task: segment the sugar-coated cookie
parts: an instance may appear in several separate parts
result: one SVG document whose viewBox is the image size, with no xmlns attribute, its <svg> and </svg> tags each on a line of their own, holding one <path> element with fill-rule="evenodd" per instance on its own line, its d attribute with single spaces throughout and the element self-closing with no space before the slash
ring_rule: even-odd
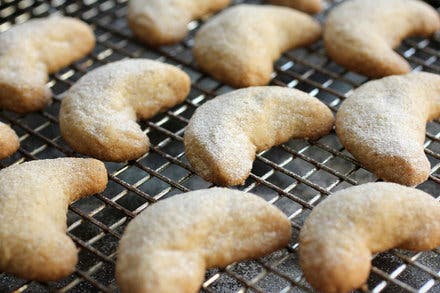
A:
<svg viewBox="0 0 440 293">
<path fill-rule="evenodd" d="M 237 90 L 217 97 L 200 106 L 191 118 L 185 132 L 184 140 L 186 155 L 197 174 L 207 180 L 220 185 L 234 185 L 243 184 L 250 173 L 256 153 L 287 141 L 292 138 L 316 139 L 330 132 L 333 126 L 334 120 L 333 114 L 327 106 L 317 99 L 299 90 L 274 86 L 265 86 L 263 87 L 253 87 Z"/>
<path fill-rule="evenodd" d="M 232 0 L 130 0 L 128 4 L 128 12 L 127 17 L 130 28 L 136 36 L 138 38 L 147 44 L 154 46 L 165 45 L 179 42 L 187 35 L 188 27 L 188 23 L 193 20 L 222 9 L 229 4 Z"/>
<path fill-rule="evenodd" d="M 60 115 L 60 131 L 65 141 L 77 152 L 108 161 L 124 161 L 138 158 L 149 150 L 149 139 L 136 122 L 137 119 L 148 119 L 160 112 L 182 102 L 190 91 L 190 80 L 188 75 L 177 67 L 159 62 L 146 59 L 130 59 L 111 63 L 98 68 L 86 74 L 70 89 L 65 93 L 61 104 Z"/>
<path fill-rule="evenodd" d="M 339 110 L 336 117 L 336 132 L 345 148 L 368 169 L 372 171 L 376 176 L 382 179 L 406 185 L 416 185 L 423 182 L 428 178 L 430 171 L 430 164 L 424 152 L 426 122 L 440 116 L 440 76 L 435 74 L 419 72 L 396 76 L 392 76 L 369 82 L 356 89 L 342 105 Z"/>
<path fill-rule="evenodd" d="M 369 183 L 336 192 L 319 204 L 312 212 L 306 220 L 300 232 L 299 253 L 301 266 L 306 278 L 310 284 L 320 292 L 329 293 L 337 293 L 348 292 L 361 286 L 366 282 L 370 271 L 372 254 L 385 251 L 392 248 L 399 248 L 417 251 L 430 250 L 440 245 L 440 202 L 428 194 L 422 191 L 392 183 Z"/>
<path fill-rule="evenodd" d="M 11 155 L 18 150 L 19 146 L 19 141 L 18 137 L 14 131 L 7 125 L 3 123 L 0 122 L 0 159 L 6 158 L 7 157 Z"/>
<path fill-rule="evenodd" d="M 77 249 L 73 242 L 66 234 L 66 215 L 68 204 L 82 197 L 104 190 L 107 183 L 107 173 L 103 163 L 93 159 L 67 158 L 40 160 L 11 166 L 0 171 L 0 271 L 14 274 L 22 278 L 42 281 L 57 280 L 70 274 L 74 269 L 77 259 Z"/>
<path fill-rule="evenodd" d="M 389 75 L 408 73 L 411 69 L 409 63 L 392 49 L 398 47 L 404 38 L 415 35 L 427 37 L 440 29 L 440 18 L 438 13 L 433 7 L 419 0 L 350 0 L 342 3 L 331 11 L 325 23 L 323 36 L 327 53 L 333 60 L 348 69 L 370 77 L 377 78 Z"/>
<path fill-rule="evenodd" d="M 159 293 L 170 292 L 197 293 L 204 279 L 206 268 L 223 267 L 240 260 L 260 257 L 287 245 L 291 235 L 291 223 L 282 212 L 256 195 L 223 188 L 213 188 L 180 194 L 159 202 L 148 208 L 129 223 L 120 242 L 116 267 L 116 276 L 121 292 L 140 293 Z"/>
<path fill-rule="evenodd" d="M 286 7 L 266 5 L 248 5 L 244 4 L 230 7 L 209 20 L 196 34 L 193 53 L 200 69 L 210 74 L 216 79 L 236 87 L 243 87 L 269 84 L 273 70 L 273 63 L 284 52 L 292 48 L 308 45 L 316 41 L 321 36 L 321 28 L 318 22 L 306 14 Z"/>
<path fill-rule="evenodd" d="M 272 4 L 277 5 L 281 5 L 286 6 L 303 11 L 308 13 L 313 14 L 320 12 L 322 10 L 323 6 L 322 0 L 270 0 L 269 2 Z"/>
<path fill-rule="evenodd" d="M 51 100 L 51 92 L 46 86 L 49 73 L 53 73 L 79 59 L 83 57 L 94 48 L 95 40 L 92 30 L 86 23 L 74 18 L 57 16 L 30 20 L 22 24 L 16 25 L 0 35 L 0 108 L 22 113 L 39 110 L 46 106 Z"/>
</svg>

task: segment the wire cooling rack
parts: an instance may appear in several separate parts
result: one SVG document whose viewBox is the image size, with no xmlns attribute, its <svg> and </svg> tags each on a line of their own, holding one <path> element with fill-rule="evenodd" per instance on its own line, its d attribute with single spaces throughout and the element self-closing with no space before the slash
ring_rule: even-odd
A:
<svg viewBox="0 0 440 293">
<path fill-rule="evenodd" d="M 20 137 L 21 149 L 11 157 L 0 162 L 0 168 L 30 160 L 71 156 L 77 156 L 60 137 L 58 122 L 59 96 L 87 72 L 106 63 L 126 58 L 149 58 L 179 66 L 191 76 L 192 90 L 185 102 L 141 124 L 152 143 L 150 152 L 137 160 L 126 163 L 106 163 L 109 179 L 108 188 L 103 192 L 78 201 L 71 205 L 68 212 L 68 233 L 79 248 L 79 261 L 74 273 L 61 281 L 44 283 L 20 279 L 4 273 L 0 273 L 0 292 L 39 292 L 56 291 L 85 292 L 96 291 L 117 292 L 114 272 L 117 244 L 127 223 L 140 212 L 157 201 L 190 190 L 213 186 L 194 174 L 185 156 L 182 138 L 186 124 L 197 107 L 216 95 L 233 90 L 199 71 L 191 55 L 194 34 L 204 20 L 189 23 L 190 35 L 178 45 L 150 49 L 133 38 L 126 22 L 126 0 L 41 1 L 35 0 L 2 0 L 0 4 L 0 32 L 6 31 L 14 24 L 55 13 L 77 17 L 89 23 L 94 29 L 97 40 L 96 48 L 88 56 L 51 76 L 49 84 L 55 95 L 54 103 L 42 111 L 25 115 L 19 115 L 5 111 L 0 111 L 0 120 L 10 124 Z M 304 220 L 314 206 L 332 192 L 354 185 L 375 181 L 375 177 L 349 155 L 333 133 L 314 142 L 294 140 L 260 153 L 257 157 L 249 179 L 238 189 L 255 193 L 281 209 L 290 218 L 293 229 L 293 237 L 288 247 L 261 259 L 236 263 L 222 269 L 210 269 L 202 286 L 202 292 L 312 292 L 303 277 L 298 262 L 298 234 Z M 305 49 L 297 49 L 284 54 L 276 63 L 272 84 L 297 88 L 318 97 L 335 112 L 350 91 L 368 80 L 364 77 L 347 71 L 334 63 L 326 57 L 321 41 Z M 440 249 L 419 253 L 398 250 L 376 255 L 373 259 L 373 269 L 364 292 L 440 292 Z M 413 69 L 440 73 L 440 36 L 435 36 L 431 39 L 412 38 L 404 41 L 397 51 L 411 63 Z M 440 194 L 440 121 L 432 121 L 427 126 L 425 151 L 433 167 L 429 179 L 418 187 L 438 198 Z M 341 1 L 326 1 L 326 11 L 316 17 L 322 21 L 330 8 Z"/>
</svg>

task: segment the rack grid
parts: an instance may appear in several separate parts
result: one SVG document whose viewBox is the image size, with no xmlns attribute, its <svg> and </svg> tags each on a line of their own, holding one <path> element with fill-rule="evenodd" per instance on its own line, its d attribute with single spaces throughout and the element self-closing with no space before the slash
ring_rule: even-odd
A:
<svg viewBox="0 0 440 293">
<path fill-rule="evenodd" d="M 197 107 L 219 94 L 234 90 L 199 71 L 191 55 L 194 34 L 205 20 L 194 21 L 189 24 L 190 34 L 184 41 L 172 46 L 150 48 L 134 39 L 126 23 L 127 0 L 86 0 L 80 1 L 0 0 L 0 32 L 8 30 L 13 24 L 25 22 L 29 19 L 57 13 L 82 19 L 93 27 L 98 42 L 93 53 L 52 75 L 48 83 L 54 94 L 54 102 L 42 111 L 25 115 L 4 111 L 0 111 L 0 120 L 11 125 L 20 137 L 21 146 L 18 152 L 9 158 L 0 161 L 0 169 L 29 160 L 80 155 L 72 151 L 61 138 L 57 120 L 60 103 L 60 95 L 88 71 L 107 63 L 126 58 L 148 58 L 179 66 L 190 75 L 192 82 L 191 92 L 185 102 L 140 124 L 152 143 L 151 151 L 137 160 L 124 163 L 106 163 L 110 183 L 104 192 L 79 200 L 71 205 L 68 212 L 68 234 L 79 248 L 79 261 L 74 273 L 61 281 L 44 283 L 20 279 L 5 273 L 0 273 L 0 292 L 37 292 L 58 291 L 63 292 L 118 291 L 114 276 L 114 268 L 118 242 L 127 223 L 139 213 L 157 201 L 186 191 L 212 187 L 210 183 L 195 175 L 185 156 L 182 139 L 187 122 Z M 298 234 L 304 220 L 314 206 L 331 193 L 347 187 L 378 180 L 366 170 L 343 148 L 334 132 L 317 141 L 293 140 L 258 154 L 249 179 L 237 189 L 255 193 L 282 210 L 291 221 L 294 232 L 289 246 L 261 259 L 239 262 L 222 269 L 209 269 L 201 292 L 314 292 L 304 279 L 298 263 Z M 322 40 L 311 46 L 286 52 L 276 63 L 271 84 L 295 88 L 307 92 L 323 101 L 335 112 L 349 93 L 368 80 L 337 65 L 325 56 Z M 367 292 L 440 292 L 440 248 L 419 253 L 395 250 L 373 256 L 372 272 L 366 286 L 361 290 Z M 440 35 L 435 35 L 432 39 L 409 38 L 396 50 L 409 61 L 414 69 L 440 73 Z M 432 167 L 429 180 L 417 187 L 440 199 L 440 120 L 427 123 L 425 150 Z M 326 1 L 326 10 L 316 16 L 321 22 L 332 7 L 342 1 Z M 233 5 L 240 3 L 261 3 L 261 1 L 234 1 Z"/>
</svg>

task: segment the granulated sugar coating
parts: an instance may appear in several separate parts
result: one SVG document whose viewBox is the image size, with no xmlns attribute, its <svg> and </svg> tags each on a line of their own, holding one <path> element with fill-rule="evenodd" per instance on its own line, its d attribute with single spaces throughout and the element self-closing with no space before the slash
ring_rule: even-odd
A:
<svg viewBox="0 0 440 293">
<path fill-rule="evenodd" d="M 418 251 L 435 249 L 440 243 L 440 203 L 430 195 L 422 191 L 392 183 L 385 183 L 370 183 L 342 190 L 331 195 L 314 209 L 305 222 L 300 234 L 300 256 L 301 266 L 307 280 L 312 285 L 320 292 L 332 293 L 341 292 L 348 292 L 361 286 L 367 280 L 370 270 L 372 253 L 380 252 L 393 248 L 400 248 Z"/>
<path fill-rule="evenodd" d="M 235 91 L 219 96 L 199 107 L 192 117 L 185 132 L 184 142 L 187 157 L 197 173 L 206 180 L 222 185 L 235 185 L 244 183 L 250 172 L 255 157 L 255 153 L 294 138 L 316 139 L 330 132 L 333 126 L 334 119 L 330 109 L 317 99 L 305 93 L 298 90 L 273 86 L 265 87 L 252 87 Z"/>
<path fill-rule="evenodd" d="M 127 21 L 135 36 L 150 46 L 156 46 L 176 43 L 182 40 L 187 34 L 188 28 L 188 24 L 193 20 L 217 11 L 222 9 L 230 4 L 231 0 L 135 0 L 128 1 Z"/>
<path fill-rule="evenodd" d="M 321 34 L 320 23 L 308 15 L 296 10 L 281 6 L 241 4 L 226 9 L 210 19 L 197 31 L 194 42 L 193 55 L 200 69 L 208 73 L 218 80 L 235 87 L 261 86 L 269 83 L 273 69 L 273 62 L 279 58 L 282 53 L 294 48 L 309 45 L 318 40 Z"/>
<path fill-rule="evenodd" d="M 327 54 L 336 62 L 348 69 L 370 77 L 377 78 L 395 74 L 402 74 L 410 72 L 411 68 L 409 63 L 393 49 L 399 46 L 403 39 L 410 36 L 430 36 L 440 29 L 440 18 L 438 13 L 434 8 L 423 1 L 417 0 L 355 0 L 342 2 L 330 12 L 325 22 L 324 32 L 323 36 Z"/>
<path fill-rule="evenodd" d="M 430 174 L 430 164 L 424 153 L 424 144 L 426 125 L 427 121 L 440 116 L 440 75 L 420 72 L 399 76 L 393 76 L 370 82 L 355 90 L 351 95 L 342 105 L 337 114 L 336 123 L 336 131 L 342 143 L 365 167 L 369 169 L 382 179 L 408 185 L 414 185 L 424 182 Z"/>
<path fill-rule="evenodd" d="M 77 199 L 105 190 L 107 183 L 107 172 L 103 163 L 94 159 L 68 158 L 57 158 L 59 159 L 38 160 L 11 166 L 0 171 L 0 271 L 14 274 L 22 278 L 33 280 L 55 280 L 65 277 L 73 272 L 77 261 L 77 249 L 74 243 L 66 234 L 66 213 L 69 204 Z"/>
<path fill-rule="evenodd" d="M 94 70 L 82 77 L 64 96 L 60 111 L 60 129 L 64 139 L 78 152 L 90 155 L 100 159 L 111 161 L 124 161 L 137 158 L 148 151 L 149 141 L 147 137 L 136 122 L 137 119 L 147 119 L 168 108 L 182 102 L 186 97 L 190 88 L 190 79 L 186 73 L 174 66 L 146 59 L 131 59 L 111 63 Z"/>
<path fill-rule="evenodd" d="M 123 292 L 197 292 L 204 278 L 206 268 L 215 267 L 222 267 L 239 260 L 260 257 L 287 245 L 291 235 L 291 224 L 282 212 L 257 196 L 239 191 L 222 188 L 211 188 L 174 196 L 154 204 L 139 215 L 128 225 L 120 242 L 116 272 L 118 283 Z"/>
<path fill-rule="evenodd" d="M 9 30 L 0 34 L 0 108 L 6 109 L 21 113 L 39 110 L 50 102 L 50 91 L 46 86 L 49 74 L 57 71 L 84 56 L 92 50 L 95 45 L 95 40 L 92 29 L 85 23 L 78 19 L 67 17 L 49 17 L 30 20 L 23 24 L 15 25 Z"/>
</svg>

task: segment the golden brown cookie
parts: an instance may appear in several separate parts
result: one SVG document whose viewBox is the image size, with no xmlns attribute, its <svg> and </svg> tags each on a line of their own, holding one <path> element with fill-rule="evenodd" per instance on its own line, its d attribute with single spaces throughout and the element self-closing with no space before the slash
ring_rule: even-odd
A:
<svg viewBox="0 0 440 293">
<path fill-rule="evenodd" d="M 17 151 L 19 147 L 19 141 L 18 137 L 14 131 L 7 125 L 3 123 L 0 122 L 0 159 L 6 158 L 7 157 L 11 155 Z"/>
<path fill-rule="evenodd" d="M 198 292 L 204 278 L 206 268 L 223 267 L 240 260 L 260 257 L 287 245 L 291 235 L 291 223 L 282 212 L 256 195 L 223 188 L 214 188 L 185 193 L 160 201 L 147 209 L 129 223 L 120 242 L 116 267 L 116 276 L 121 291 L 133 293 L 148 292 L 157 293 L 170 292 L 191 293 Z"/>
<path fill-rule="evenodd" d="M 229 8 L 209 20 L 196 34 L 193 53 L 200 69 L 210 74 L 215 78 L 235 87 L 243 87 L 261 85 L 269 84 L 273 70 L 273 63 L 284 52 L 292 48 L 308 45 L 316 41 L 321 36 L 321 29 L 319 23 L 306 14 L 286 7 L 265 5 L 247 5 L 243 4 Z"/>
<path fill-rule="evenodd" d="M 377 78 L 389 75 L 408 73 L 411 69 L 409 63 L 392 49 L 398 47 L 404 38 L 414 35 L 428 37 L 440 28 L 440 19 L 437 11 L 427 4 L 418 0 L 353 0 L 344 2 L 331 11 L 325 23 L 324 34 L 324 40 L 327 53 L 333 60 L 348 69 L 370 77 Z"/>
<path fill-rule="evenodd" d="M 176 43 L 182 40 L 187 35 L 188 27 L 188 23 L 193 20 L 222 9 L 229 4 L 231 0 L 142 0 L 130 0 L 128 6 L 128 12 L 127 17 L 130 28 L 136 36 L 138 38 L 147 44 L 154 46 L 166 45 Z"/>
<path fill-rule="evenodd" d="M 49 73 L 53 73 L 86 55 L 94 48 L 95 40 L 92 30 L 87 24 L 77 19 L 66 17 L 49 17 L 31 20 L 13 27 L 0 35 L 0 108 L 22 113 L 39 110 L 46 106 L 51 100 L 51 92 L 46 86 Z"/>
<path fill-rule="evenodd" d="M 0 171 L 0 271 L 14 274 L 22 278 L 42 281 L 56 280 L 66 276 L 73 272 L 77 259 L 77 249 L 74 243 L 66 234 L 66 215 L 68 204 L 82 197 L 104 190 L 107 183 L 107 173 L 103 163 L 93 159 L 67 158 L 33 161 L 9 167 Z"/>
<path fill-rule="evenodd" d="M 329 133 L 333 126 L 334 120 L 333 115 L 329 108 L 317 99 L 303 92 L 294 89 L 272 86 L 254 87 L 237 90 L 217 97 L 200 106 L 191 118 L 185 132 L 184 140 L 186 155 L 196 173 L 208 181 L 221 185 L 229 186 L 243 184 L 250 173 L 256 153 L 287 141 L 292 138 L 316 139 Z"/>
<path fill-rule="evenodd" d="M 369 183 L 363 185 L 346 189 L 335 193 L 315 207 L 302 228 L 300 234 L 300 247 L 299 252 L 301 266 L 306 278 L 311 285 L 320 292 L 331 293 L 337 293 L 348 292 L 361 286 L 366 282 L 370 271 L 372 254 L 395 248 L 407 249 L 417 251 L 430 250 L 440 245 L 440 202 L 436 200 L 430 195 L 422 191 L 392 183 Z"/>
<path fill-rule="evenodd" d="M 318 13 L 322 10 L 323 6 L 322 0 L 270 0 L 269 2 L 272 4 L 277 5 L 281 5 L 286 6 L 303 11 L 307 13 L 314 14 Z"/>
<path fill-rule="evenodd" d="M 61 104 L 60 115 L 60 130 L 63 137 L 70 146 L 79 153 L 90 155 L 97 158 L 109 161 L 124 161 L 138 158 L 149 150 L 149 139 L 136 122 L 137 119 L 148 119 L 160 112 L 182 102 L 190 91 L 190 79 L 186 73 L 174 66 L 146 59 L 130 59 L 107 64 L 86 74 L 70 89 L 65 93 Z"/>
<path fill-rule="evenodd" d="M 339 110 L 336 117 L 336 132 L 345 148 L 368 169 L 372 171 L 376 176 L 382 179 L 406 185 L 416 185 L 422 183 L 428 178 L 430 171 L 430 164 L 424 152 L 424 146 L 426 127 L 426 122 L 440 116 L 440 76 L 435 74 L 420 72 L 397 76 L 392 76 L 369 82 L 354 91 L 342 105 Z"/>
</svg>

